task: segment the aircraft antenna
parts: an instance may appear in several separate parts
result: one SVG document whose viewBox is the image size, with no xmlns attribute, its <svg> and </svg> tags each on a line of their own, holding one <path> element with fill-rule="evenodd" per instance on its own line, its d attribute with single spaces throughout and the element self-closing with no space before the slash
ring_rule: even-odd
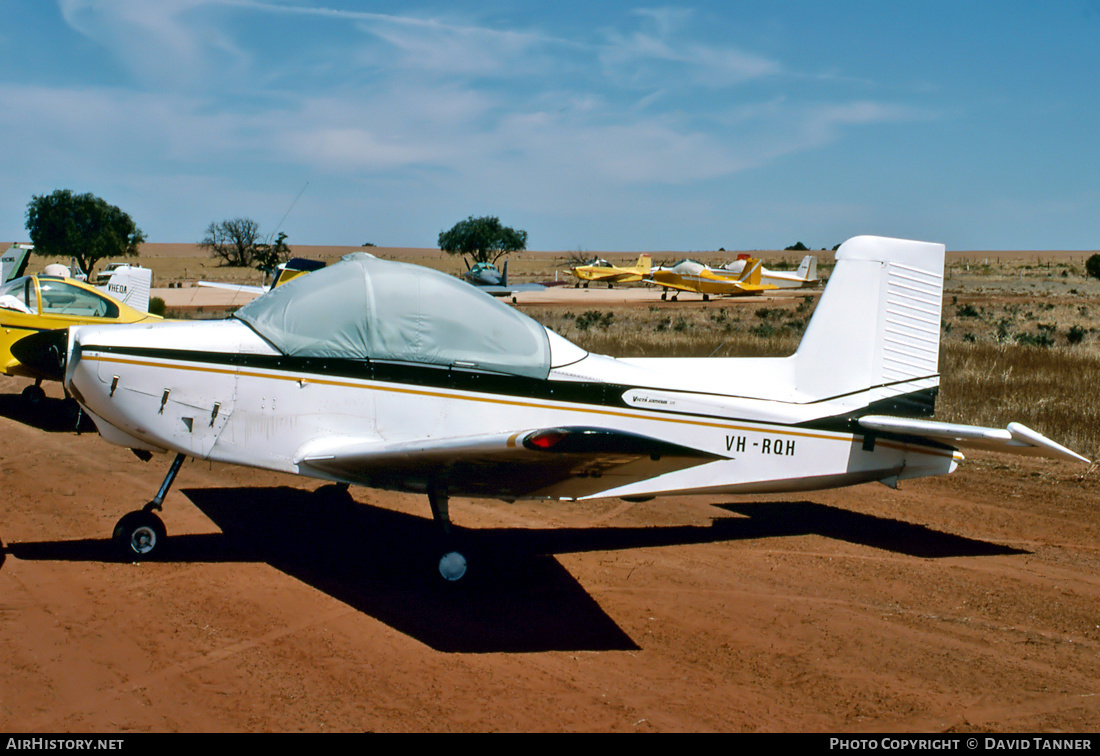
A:
<svg viewBox="0 0 1100 756">
<path fill-rule="evenodd" d="M 277 234 L 282 225 L 297 202 L 304 193 L 310 182 L 307 180 L 282 217 L 273 232 L 269 236 L 268 242 L 270 243 L 271 239 Z"/>
</svg>

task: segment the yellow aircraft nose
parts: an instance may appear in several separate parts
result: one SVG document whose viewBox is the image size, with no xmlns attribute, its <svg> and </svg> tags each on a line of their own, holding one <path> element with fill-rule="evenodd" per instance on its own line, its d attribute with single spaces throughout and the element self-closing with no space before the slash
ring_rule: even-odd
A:
<svg viewBox="0 0 1100 756">
<path fill-rule="evenodd" d="M 11 354 L 23 365 L 50 380 L 61 381 L 64 376 L 68 336 L 67 329 L 58 329 L 38 332 L 24 337 L 11 345 Z"/>
</svg>

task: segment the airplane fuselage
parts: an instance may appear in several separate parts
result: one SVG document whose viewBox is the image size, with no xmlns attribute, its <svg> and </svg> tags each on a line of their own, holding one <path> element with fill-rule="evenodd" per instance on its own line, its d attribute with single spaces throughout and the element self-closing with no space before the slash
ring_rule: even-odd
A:
<svg viewBox="0 0 1100 756">
<path fill-rule="evenodd" d="M 399 481 L 370 474 L 329 476 L 300 463 L 313 439 L 340 437 L 367 445 L 509 433 L 558 426 L 596 426 L 661 439 L 711 455 L 714 461 L 647 480 L 572 480 L 538 496 L 579 497 L 614 490 L 614 495 L 652 495 L 660 493 L 739 493 L 812 489 L 951 472 L 957 463 L 952 448 L 886 439 L 870 444 L 841 417 L 869 401 L 867 396 L 822 403 L 781 405 L 757 398 L 714 393 L 703 379 L 684 391 L 683 375 L 670 374 L 661 361 L 626 361 L 587 353 L 557 336 L 551 338 L 554 365 L 547 380 L 450 367 L 391 362 L 289 357 L 276 351 L 241 321 L 230 320 L 196 324 L 74 329 L 68 384 L 109 441 L 136 448 L 173 451 L 212 460 L 390 488 L 424 491 L 426 480 L 411 473 Z M 876 395 L 881 402 L 902 393 L 930 391 L 934 377 Z M 750 361 L 755 372 L 784 369 L 784 359 Z M 488 484 L 450 492 L 459 495 L 494 495 Z"/>
</svg>

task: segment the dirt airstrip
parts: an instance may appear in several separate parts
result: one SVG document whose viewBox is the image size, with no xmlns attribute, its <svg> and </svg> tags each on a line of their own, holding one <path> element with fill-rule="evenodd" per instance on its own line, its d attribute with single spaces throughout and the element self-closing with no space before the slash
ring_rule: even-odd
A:
<svg viewBox="0 0 1100 756">
<path fill-rule="evenodd" d="M 1097 732 L 1100 722 L 1100 470 L 1070 463 L 973 453 L 953 476 L 903 483 L 899 491 L 877 484 L 801 495 L 669 497 L 636 504 L 617 500 L 570 503 L 452 500 L 451 515 L 471 544 L 471 575 L 459 588 L 443 586 L 434 573 L 435 531 L 424 497 L 353 488 L 353 503 L 327 496 L 309 479 L 188 460 L 163 507 L 172 547 L 160 561 L 136 564 L 117 560 L 108 540 L 117 518 L 152 498 L 169 464 L 165 455 L 143 463 L 128 451 L 104 442 L 50 383 L 46 402 L 31 408 L 18 395 L 28 380 L 0 377 L 0 729 L 6 732 L 344 731 Z"/>
<path fill-rule="evenodd" d="M 144 463 L 77 422 L 55 385 L 37 410 L 21 404 L 19 378 L 0 380 L 0 541 L 0 730 L 11 731 L 1096 731 L 1100 726 L 1100 482 L 1081 465 L 976 455 L 951 477 L 912 482 L 895 491 L 878 484 L 799 496 L 666 498 L 648 502 L 524 503 L 454 500 L 451 511 L 477 552 L 468 584 L 454 590 L 441 586 L 430 569 L 434 529 L 422 497 L 357 489 L 354 504 L 334 505 L 304 479 L 189 460 L 165 503 L 164 519 L 174 542 L 164 561 L 135 564 L 115 560 L 107 539 L 117 517 L 152 497 L 166 469 L 167 457 Z"/>
</svg>

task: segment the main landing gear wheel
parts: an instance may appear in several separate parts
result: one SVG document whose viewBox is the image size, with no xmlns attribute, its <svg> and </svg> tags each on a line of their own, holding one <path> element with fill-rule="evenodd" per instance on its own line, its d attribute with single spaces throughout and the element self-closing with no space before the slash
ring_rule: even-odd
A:
<svg viewBox="0 0 1100 756">
<path fill-rule="evenodd" d="M 131 560 L 139 560 L 150 559 L 161 552 L 167 536 L 165 526 L 159 517 L 151 511 L 137 510 L 123 516 L 116 525 L 113 532 L 113 541 L 124 557 Z"/>
<path fill-rule="evenodd" d="M 467 569 L 467 562 L 464 555 L 456 551 L 450 551 L 442 556 L 439 561 L 438 568 L 443 579 L 449 582 L 455 582 L 460 580 L 465 576 Z"/>
<path fill-rule="evenodd" d="M 42 381 L 37 381 L 34 385 L 30 385 L 24 388 L 21 393 L 23 400 L 30 404 L 37 404 L 45 398 L 45 393 L 40 384 Z"/>
<path fill-rule="evenodd" d="M 429 487 L 428 494 L 430 506 L 435 523 L 440 529 L 440 533 L 443 539 L 444 552 L 438 562 L 438 572 L 447 583 L 452 584 L 461 580 L 467 574 L 467 560 L 463 553 L 455 548 L 456 542 L 449 516 L 449 500 L 445 486 L 433 486 Z"/>
</svg>

